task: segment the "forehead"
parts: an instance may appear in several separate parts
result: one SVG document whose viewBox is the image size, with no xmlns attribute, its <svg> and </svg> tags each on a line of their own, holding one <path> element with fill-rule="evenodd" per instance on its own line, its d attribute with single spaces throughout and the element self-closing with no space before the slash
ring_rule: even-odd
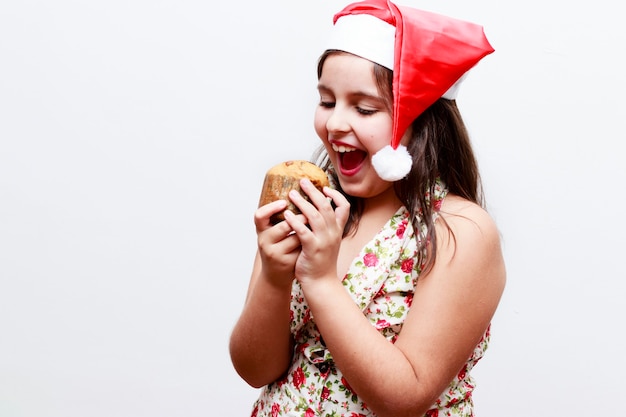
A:
<svg viewBox="0 0 626 417">
<path fill-rule="evenodd" d="M 320 84 L 337 83 L 339 82 L 353 84 L 375 84 L 374 65 L 371 61 L 349 53 L 339 51 L 330 53 L 321 64 L 320 71 Z"/>
<path fill-rule="evenodd" d="M 343 51 L 332 51 L 320 63 L 319 72 L 320 76 L 318 86 L 318 91 L 329 91 L 335 93 L 344 92 L 368 96 L 382 100 L 390 112 L 393 104 L 392 81 L 392 72 L 387 69 L 368 60 Z"/>
</svg>

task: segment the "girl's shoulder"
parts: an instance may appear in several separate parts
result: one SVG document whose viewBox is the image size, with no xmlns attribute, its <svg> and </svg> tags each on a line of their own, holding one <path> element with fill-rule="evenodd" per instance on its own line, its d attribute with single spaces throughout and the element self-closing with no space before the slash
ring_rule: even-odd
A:
<svg viewBox="0 0 626 417">
<path fill-rule="evenodd" d="M 489 213 L 481 206 L 469 200 L 454 194 L 447 194 L 443 200 L 438 215 L 451 225 L 462 226 L 467 222 L 490 229 L 496 227 L 495 222 Z"/>
<path fill-rule="evenodd" d="M 442 204 L 439 215 L 443 222 L 437 222 L 438 234 L 440 238 L 439 246 L 444 252 L 448 250 L 457 254 L 468 250 L 475 255 L 483 251 L 488 254 L 495 252 L 500 252 L 500 233 L 496 223 L 490 214 L 478 204 L 456 195 L 448 194 Z"/>
</svg>

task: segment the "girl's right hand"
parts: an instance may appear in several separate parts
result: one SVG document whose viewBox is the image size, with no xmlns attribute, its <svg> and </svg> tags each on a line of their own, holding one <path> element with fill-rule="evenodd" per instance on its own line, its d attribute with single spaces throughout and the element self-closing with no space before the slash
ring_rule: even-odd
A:
<svg viewBox="0 0 626 417">
<path fill-rule="evenodd" d="M 300 240 L 286 221 L 282 221 L 274 225 L 270 222 L 270 217 L 286 209 L 288 205 L 287 200 L 279 200 L 267 204 L 258 208 L 255 213 L 254 218 L 257 236 L 257 243 L 262 263 L 262 273 L 270 282 L 270 283 L 279 287 L 291 287 L 294 276 L 295 265 L 301 250 Z M 297 215 L 303 218 L 305 216 Z"/>
</svg>

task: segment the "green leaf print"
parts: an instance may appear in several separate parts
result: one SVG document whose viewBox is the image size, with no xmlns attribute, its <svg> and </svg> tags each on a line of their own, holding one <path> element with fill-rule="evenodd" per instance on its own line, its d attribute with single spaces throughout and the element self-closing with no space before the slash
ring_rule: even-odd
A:
<svg viewBox="0 0 626 417">
<path fill-rule="evenodd" d="M 394 311 L 391 310 L 392 305 L 389 305 L 387 309 L 387 316 L 397 318 L 402 318 L 406 309 L 404 305 L 402 305 L 399 307 Z"/>
</svg>

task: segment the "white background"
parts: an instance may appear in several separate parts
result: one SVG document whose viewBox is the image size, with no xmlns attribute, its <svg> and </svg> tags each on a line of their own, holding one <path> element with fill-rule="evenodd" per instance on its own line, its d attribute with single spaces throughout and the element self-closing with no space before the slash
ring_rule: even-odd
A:
<svg viewBox="0 0 626 417">
<path fill-rule="evenodd" d="M 70 1 L 20 0 L 0 4 L 0 417 L 246 417 L 257 392 L 244 384 L 232 369 L 227 350 L 228 335 L 241 308 L 256 245 L 252 217 L 266 168 L 287 158 L 308 158 L 318 143 L 312 128 L 316 80 L 314 68 L 334 12 L 344 6 L 344 1 L 280 1 L 114 0 Z M 475 67 L 457 99 L 473 138 L 483 173 L 489 209 L 501 228 L 508 271 L 508 285 L 493 324 L 493 341 L 487 354 L 477 368 L 476 412 L 479 417 L 619 415 L 622 407 L 626 344 L 622 335 L 626 316 L 624 188 L 625 65 L 623 60 L 626 37 L 618 2 L 527 1 L 520 3 L 449 0 L 406 3 L 480 23 L 497 51 Z"/>
</svg>

